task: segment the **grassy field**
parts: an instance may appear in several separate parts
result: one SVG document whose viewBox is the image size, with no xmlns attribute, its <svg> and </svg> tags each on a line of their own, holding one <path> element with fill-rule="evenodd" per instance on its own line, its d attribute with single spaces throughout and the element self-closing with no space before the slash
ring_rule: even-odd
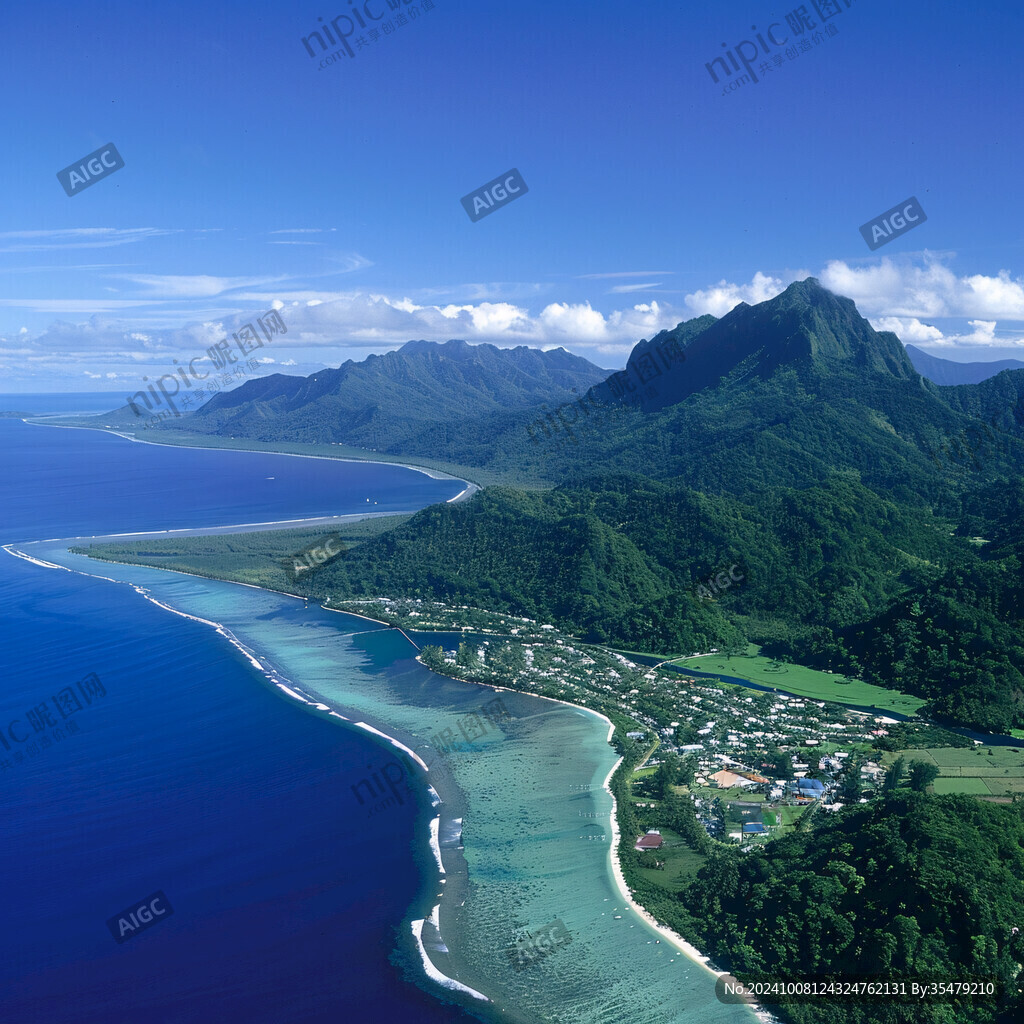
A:
<svg viewBox="0 0 1024 1024">
<path fill-rule="evenodd" d="M 959 793 L 973 795 L 990 795 L 990 790 L 983 779 L 977 778 L 937 778 L 933 784 L 934 793 L 941 794 Z"/>
<path fill-rule="evenodd" d="M 665 862 L 665 870 L 653 869 L 639 869 L 639 874 L 652 883 L 662 888 L 675 892 L 681 884 L 689 880 L 706 861 L 706 857 L 693 851 L 679 835 L 665 828 L 660 829 L 664 841 L 662 846 L 657 852 L 657 857 Z"/>
<path fill-rule="evenodd" d="M 907 715 L 914 715 L 925 704 L 925 700 L 837 674 L 833 674 L 792 664 L 781 663 L 754 653 L 758 649 L 751 646 L 746 654 L 729 657 L 724 655 L 711 655 L 675 660 L 673 665 L 705 672 L 721 672 L 765 686 L 778 688 L 787 692 L 812 699 L 877 708 L 881 711 L 891 710 Z"/>
<path fill-rule="evenodd" d="M 294 591 L 281 565 L 282 557 L 322 542 L 331 534 L 339 534 L 344 545 L 352 547 L 385 533 L 411 518 L 410 513 L 370 517 L 356 521 L 275 530 L 257 531 L 235 534 L 216 534 L 194 537 L 156 538 L 139 541 L 118 541 L 107 543 L 82 542 L 80 546 L 88 553 L 91 548 L 116 560 L 126 559 L 157 568 L 171 568 L 206 576 L 288 591 Z"/>
<path fill-rule="evenodd" d="M 802 806 L 784 806 L 779 808 L 777 812 L 779 825 L 772 833 L 777 836 L 783 835 L 794 830 L 796 820 L 807 811 L 809 805 Z"/>
<path fill-rule="evenodd" d="M 881 763 L 887 768 L 901 753 L 908 763 L 915 759 L 931 762 L 939 768 L 940 774 L 933 785 L 935 793 L 962 793 L 1005 798 L 1024 792 L 1024 745 L 1020 748 L 976 746 L 969 748 L 937 748 L 915 749 L 886 753 Z"/>
<path fill-rule="evenodd" d="M 751 792 L 743 787 L 735 787 L 725 790 L 710 786 L 706 787 L 695 784 L 687 790 L 683 788 L 682 792 L 689 792 L 698 797 L 708 800 L 713 800 L 717 797 L 725 804 L 732 801 L 759 802 L 765 802 L 764 794 Z"/>
</svg>

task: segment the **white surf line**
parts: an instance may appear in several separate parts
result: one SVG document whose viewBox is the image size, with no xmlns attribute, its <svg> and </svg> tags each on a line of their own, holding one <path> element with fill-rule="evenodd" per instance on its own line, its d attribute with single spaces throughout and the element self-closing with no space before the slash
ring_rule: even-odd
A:
<svg viewBox="0 0 1024 1024">
<path fill-rule="evenodd" d="M 38 566 L 53 569 L 57 569 L 72 572 L 68 567 L 42 560 L 29 555 L 24 552 L 14 548 L 12 544 L 5 544 L 1 548 L 10 555 L 27 561 Z"/>
<path fill-rule="evenodd" d="M 58 569 L 131 587 L 141 596 L 163 609 L 185 618 L 210 626 L 236 647 L 263 676 L 290 697 L 319 710 L 329 711 L 330 715 L 348 722 L 350 719 L 316 699 L 301 694 L 278 680 L 276 671 L 264 665 L 252 651 L 243 644 L 223 625 L 176 609 L 152 596 L 147 589 L 137 584 L 96 573 L 91 573 L 35 558 L 15 549 L 10 544 L 2 546 L 8 553 L 43 567 Z M 352 724 L 385 740 L 390 744 L 404 752 L 421 766 L 426 773 L 431 769 L 418 754 L 395 738 L 363 721 Z M 212 578 L 200 576 L 180 570 L 159 569 L 164 572 L 178 573 L 208 581 Z M 140 566 L 131 563 L 117 563 L 133 568 L 155 569 L 160 567 Z M 235 584 L 259 590 L 269 589 L 246 583 Z M 214 579 L 213 582 L 234 582 Z M 303 599 L 296 595 L 286 595 L 292 597 Z"/>
<path fill-rule="evenodd" d="M 392 745 L 404 752 L 422 766 L 425 771 L 429 771 L 428 767 L 421 757 L 407 746 L 391 736 L 375 728 L 364 722 L 355 722 L 356 726 L 386 740 Z"/>
<path fill-rule="evenodd" d="M 439 839 L 440 819 L 440 815 L 432 818 L 429 824 L 430 836 L 430 846 L 438 866 L 438 870 L 443 877 L 446 873 L 442 859 Z"/>
<path fill-rule="evenodd" d="M 466 993 L 476 999 L 491 1003 L 491 999 L 479 992 L 445 975 L 436 968 L 426 952 L 422 939 L 422 932 L 424 919 L 411 921 L 411 930 L 418 947 L 425 972 L 430 979 L 445 988 Z"/>
<path fill-rule="evenodd" d="M 350 720 L 332 709 L 321 701 L 300 693 L 298 687 L 293 688 L 280 681 L 280 675 L 272 668 L 263 664 L 259 657 L 243 643 L 223 624 L 177 609 L 154 596 L 148 589 L 138 584 L 49 562 L 32 557 L 5 544 L 2 548 L 10 554 L 42 567 L 56 569 L 129 587 L 146 600 L 160 608 L 178 616 L 210 627 L 234 646 L 265 679 L 293 699 L 346 721 Z M 264 589 L 251 584 L 239 584 L 256 589 Z M 392 740 L 398 746 L 407 749 L 396 741 Z"/>
<path fill-rule="evenodd" d="M 155 597 L 140 585 L 44 561 L 14 550 L 7 544 L 4 548 L 9 553 L 43 567 L 59 569 L 92 578 L 97 578 L 130 587 L 145 599 L 163 609 L 187 619 L 208 625 L 234 645 L 264 677 L 291 698 L 347 722 L 352 721 L 321 702 L 307 697 L 281 681 L 276 671 L 266 666 L 222 624 L 176 609 Z M 430 978 L 443 987 L 465 992 L 477 999 L 492 1002 L 488 997 L 440 972 L 430 960 L 423 945 L 421 935 L 423 922 L 413 922 L 413 929 L 425 971 Z M 418 754 L 395 738 L 364 722 L 350 723 L 383 739 L 409 756 L 427 772 L 431 769 Z M 444 884 L 446 874 L 440 849 L 440 814 L 429 822 L 429 843 Z M 438 807 L 442 801 L 433 787 L 428 785 L 433 807 Z M 431 917 L 439 917 L 439 909 Z"/>
</svg>

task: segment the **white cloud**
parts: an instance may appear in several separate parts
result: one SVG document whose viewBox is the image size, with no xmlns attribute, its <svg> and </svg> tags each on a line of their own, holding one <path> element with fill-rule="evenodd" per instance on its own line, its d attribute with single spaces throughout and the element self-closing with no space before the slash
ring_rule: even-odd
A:
<svg viewBox="0 0 1024 1024">
<path fill-rule="evenodd" d="M 657 289 L 661 287 L 662 282 L 646 282 L 642 283 L 619 285 L 613 286 L 609 291 L 610 294 L 620 294 L 638 291 Z"/>
<path fill-rule="evenodd" d="M 918 345 L 935 345 L 948 344 L 945 340 L 941 331 L 934 326 L 925 324 L 916 318 L 891 317 L 869 318 L 872 327 L 878 332 L 889 331 L 896 334 L 902 342 Z"/>
<path fill-rule="evenodd" d="M 954 349 L 958 347 L 992 348 L 1003 347 L 1024 347 L 1024 339 L 1015 339 L 996 336 L 996 321 L 970 320 L 967 325 L 974 329 L 967 333 L 945 333 L 933 326 L 924 324 L 913 318 L 900 318 L 890 317 L 874 319 L 870 321 L 876 330 L 890 330 L 897 334 L 902 342 L 927 347 Z"/>
<path fill-rule="evenodd" d="M 785 281 L 757 272 L 749 284 L 741 285 L 728 283 L 723 279 L 716 286 L 685 295 L 686 304 L 697 316 L 709 313 L 717 317 L 721 317 L 730 311 L 741 301 L 754 305 L 774 297 L 782 292 L 791 282 L 799 278 L 792 277 Z"/>
<path fill-rule="evenodd" d="M 119 275 L 126 279 L 149 290 L 143 293 L 153 297 L 168 298 L 206 298 L 215 296 L 244 287 L 264 287 L 288 280 L 288 276 L 282 275 L 270 277 L 220 277 L 208 275 Z"/>
<path fill-rule="evenodd" d="M 853 299 L 862 315 L 919 318 L 955 317 L 1024 320 L 1024 280 L 1011 278 L 1008 271 L 1002 269 L 996 277 L 978 274 L 959 277 L 932 255 L 926 254 L 924 266 L 896 262 L 884 257 L 879 265 L 854 268 L 841 261 L 830 261 L 820 276 L 821 283 L 834 292 Z"/>
<path fill-rule="evenodd" d="M 40 370 L 53 367 L 52 378 L 107 372 L 112 379 L 128 381 L 151 371 L 166 372 L 174 359 L 201 357 L 208 348 L 271 307 L 281 311 L 289 330 L 261 352 L 261 361 L 286 367 L 341 363 L 348 351 L 356 358 L 401 346 L 412 338 L 442 342 L 454 338 L 508 347 L 523 344 L 546 349 L 560 347 L 606 364 L 622 365 L 636 342 L 702 313 L 725 316 L 740 300 L 754 305 L 778 295 L 792 281 L 809 277 L 808 272 L 757 273 L 747 282 L 722 281 L 686 295 L 684 304 L 672 305 L 662 299 L 610 309 L 598 309 L 589 301 L 563 300 L 535 304 L 538 294 L 555 286 L 516 284 L 503 294 L 499 284 L 462 287 L 460 294 L 477 293 L 461 302 L 430 301 L 438 293 L 424 290 L 410 294 L 352 290 L 275 290 L 274 280 L 204 275 L 134 275 L 128 280 L 171 296 L 226 297 L 222 308 L 211 302 L 195 302 L 205 308 L 186 310 L 184 302 L 162 310 L 160 302 L 141 300 L 0 300 L 0 304 L 87 315 L 85 323 L 57 322 L 35 337 L 22 327 L 17 342 L 29 346 L 23 364 Z M 1021 348 L 1023 331 L 1002 327 L 1012 340 L 997 336 L 1001 321 L 1024 320 L 1024 283 L 1003 271 L 998 274 L 959 276 L 928 254 L 924 263 L 912 264 L 883 259 L 875 265 L 855 268 L 832 260 L 817 276 L 834 292 L 850 296 L 878 330 L 893 330 L 903 341 L 944 350 Z M 645 288 L 651 276 L 637 271 L 588 277 L 638 277 L 613 288 Z M 935 322 L 954 317 L 957 323 Z"/>
<path fill-rule="evenodd" d="M 103 228 L 72 228 L 65 229 L 0 232 L 0 253 L 15 253 L 34 251 L 108 247 L 139 242 L 155 237 L 179 233 L 177 229 L 137 228 L 131 229 Z"/>
</svg>

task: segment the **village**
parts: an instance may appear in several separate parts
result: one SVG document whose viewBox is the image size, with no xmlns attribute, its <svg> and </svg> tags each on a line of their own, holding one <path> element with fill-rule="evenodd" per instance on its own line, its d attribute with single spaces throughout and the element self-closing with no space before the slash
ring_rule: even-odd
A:
<svg viewBox="0 0 1024 1024">
<path fill-rule="evenodd" d="M 893 719 L 829 703 L 764 692 L 687 675 L 668 666 L 644 665 L 618 652 L 580 642 L 549 625 L 514 616 L 414 600 L 377 599 L 336 605 L 411 630 L 462 633 L 457 651 L 426 645 L 419 658 L 431 669 L 456 678 L 492 684 L 584 705 L 607 715 L 618 727 L 625 718 L 625 740 L 646 752 L 633 776 L 632 791 L 637 806 L 648 818 L 657 805 L 656 775 L 667 758 L 677 759 L 682 772 L 674 791 L 691 795 L 698 820 L 711 838 L 748 847 L 797 828 L 798 821 L 807 811 L 829 813 L 846 803 L 868 801 L 878 790 L 886 771 L 876 746 L 895 724 Z M 637 838 L 637 850 L 657 850 L 661 844 L 658 830 Z"/>
</svg>

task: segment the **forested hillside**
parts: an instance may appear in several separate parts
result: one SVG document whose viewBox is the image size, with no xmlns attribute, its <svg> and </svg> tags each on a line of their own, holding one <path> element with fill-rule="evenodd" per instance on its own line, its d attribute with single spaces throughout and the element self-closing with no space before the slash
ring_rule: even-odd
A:
<svg viewBox="0 0 1024 1024">
<path fill-rule="evenodd" d="M 1024 654 L 1020 544 L 1024 371 L 1007 371 L 976 385 L 942 388 L 919 377 L 895 335 L 875 332 L 851 302 L 807 279 L 757 307 L 741 304 L 723 318 L 699 317 L 637 344 L 626 369 L 587 391 L 578 385 L 599 370 L 566 354 L 420 343 L 315 378 L 247 385 L 184 422 L 232 432 L 244 425 L 268 437 L 333 427 L 374 400 L 363 426 L 386 431 L 391 449 L 545 476 L 560 486 L 542 495 L 494 487 L 465 505 L 428 508 L 399 528 L 357 547 L 317 575 L 317 596 L 418 596 L 514 612 L 549 621 L 591 640 L 682 653 L 755 640 L 774 656 L 821 668 L 841 669 L 927 698 L 933 715 L 997 732 L 1024 725 Z M 737 560 L 749 568 L 745 582 L 710 602 L 693 598 L 693 582 Z M 569 394 L 557 408 L 530 405 L 545 388 L 551 400 Z M 513 367 L 526 376 L 502 378 Z"/>
<path fill-rule="evenodd" d="M 947 522 L 885 500 L 845 475 L 805 490 L 777 488 L 748 502 L 627 475 L 612 475 L 533 494 L 494 486 L 469 502 L 430 506 L 394 529 L 374 534 L 324 569 L 301 591 L 323 599 L 381 595 L 430 598 L 520 614 L 557 625 L 590 641 L 681 654 L 755 641 L 766 645 L 766 653 L 816 667 L 843 669 L 933 700 L 933 714 L 998 732 L 1024 722 L 1024 653 L 1019 564 L 1014 547 L 981 546 L 951 535 Z M 143 549 L 146 563 L 196 571 L 188 555 L 222 539 L 102 546 L 91 551 L 118 559 Z M 744 579 L 713 600 L 697 595 L 696 582 L 737 562 L 744 565 Z M 284 585 L 264 575 L 264 585 Z"/>
<path fill-rule="evenodd" d="M 197 432 L 269 440 L 347 444 L 396 452 L 405 451 L 411 438 L 429 426 L 446 425 L 463 434 L 469 422 L 547 403 L 568 401 L 607 376 L 607 372 L 561 348 L 543 352 L 521 346 L 511 350 L 451 340 L 445 344 L 410 342 L 397 351 L 371 356 L 359 363 L 349 360 L 336 369 L 325 369 L 305 378 L 277 374 L 246 383 L 229 392 L 214 396 L 192 415 L 155 425 L 154 430 L 186 428 Z"/>
<path fill-rule="evenodd" d="M 998 1001 L 959 999 L 942 1004 L 897 1005 L 893 1000 L 844 1002 L 827 998 L 786 1005 L 787 1016 L 798 1024 L 903 1024 L 986 1024 L 1019 1020 L 1024 1012 L 1019 976 L 1024 957 L 1024 805 L 1000 806 L 982 803 L 966 796 L 934 796 L 904 792 L 818 820 L 813 829 L 775 840 L 758 853 L 742 857 L 734 850 L 720 848 L 680 895 L 679 918 L 710 954 L 721 958 L 735 973 L 782 980 L 808 975 L 943 980 L 997 979 L 1004 996 Z"/>
</svg>

